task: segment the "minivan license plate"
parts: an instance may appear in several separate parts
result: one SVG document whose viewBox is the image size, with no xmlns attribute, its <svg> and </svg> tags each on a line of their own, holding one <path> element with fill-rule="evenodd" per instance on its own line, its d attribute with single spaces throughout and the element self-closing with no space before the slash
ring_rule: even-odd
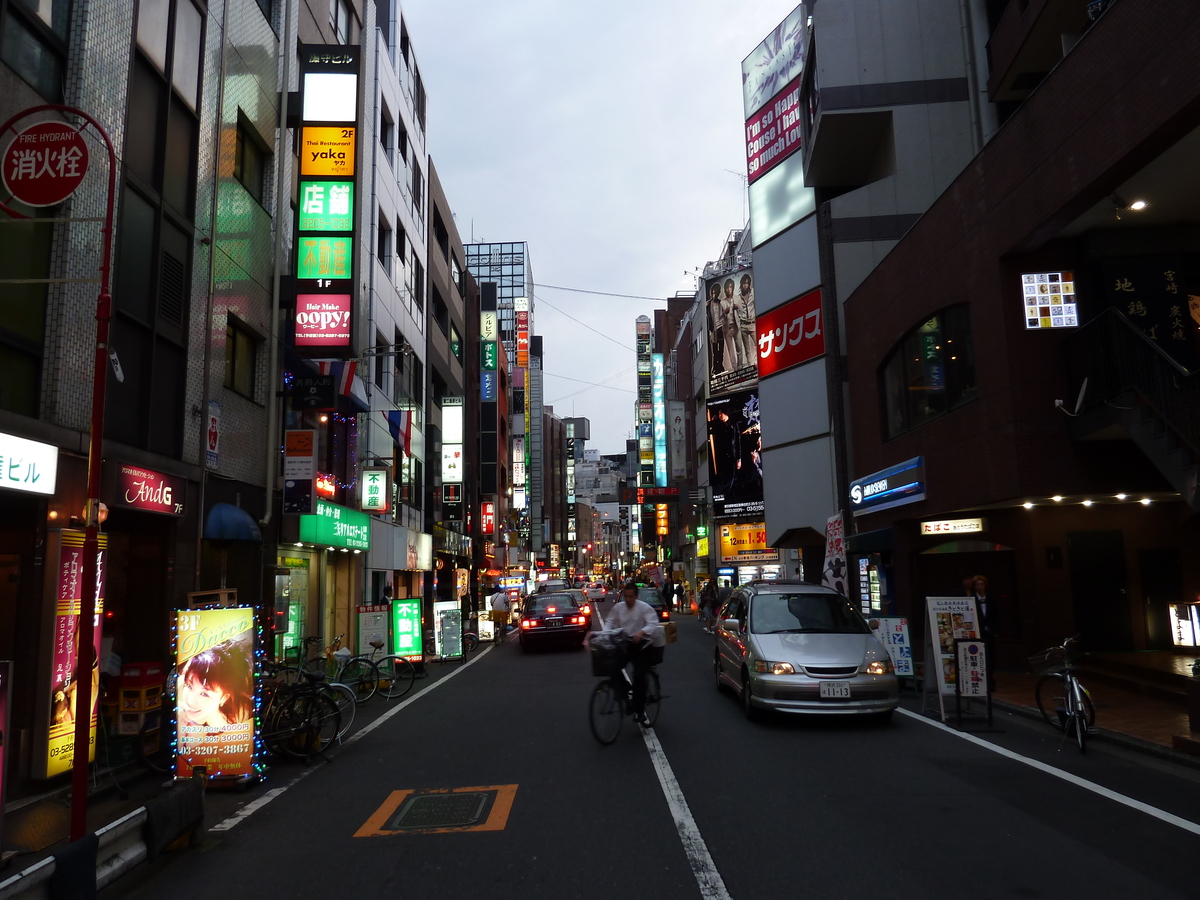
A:
<svg viewBox="0 0 1200 900">
<path fill-rule="evenodd" d="M 850 699 L 850 687 L 848 682 L 842 681 L 822 681 L 820 684 L 820 697 L 823 699 Z"/>
</svg>

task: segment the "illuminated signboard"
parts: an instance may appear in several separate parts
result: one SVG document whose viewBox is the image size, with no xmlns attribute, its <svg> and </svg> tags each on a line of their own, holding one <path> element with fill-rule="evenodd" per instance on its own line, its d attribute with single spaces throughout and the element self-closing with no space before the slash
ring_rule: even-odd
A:
<svg viewBox="0 0 1200 900">
<path fill-rule="evenodd" d="M 1072 271 L 1022 274 L 1025 325 L 1028 330 L 1078 327 L 1078 319 L 1074 276 Z"/>
<path fill-rule="evenodd" d="M 370 517 L 362 512 L 328 502 L 318 497 L 316 501 L 316 514 L 300 516 L 299 539 L 304 542 L 343 548 L 365 550 L 369 549 L 370 527 Z"/>
<path fill-rule="evenodd" d="M 480 313 L 480 338 L 484 341 L 497 341 L 499 336 L 498 327 L 498 314 L 494 311 L 485 311 Z"/>
<path fill-rule="evenodd" d="M 351 294 L 297 294 L 295 324 L 295 344 L 299 347 L 349 347 L 350 339 Z"/>
<path fill-rule="evenodd" d="M 391 481 L 390 470 L 386 467 L 368 467 L 363 469 L 360 480 L 361 498 L 360 506 L 363 511 L 377 514 L 389 512 L 391 508 Z"/>
<path fill-rule="evenodd" d="M 412 661 L 422 661 L 423 655 L 421 620 L 421 599 L 398 599 L 392 601 L 392 653 L 403 656 Z"/>
<path fill-rule="evenodd" d="M 295 275 L 301 279 L 349 279 L 351 275 L 352 247 L 352 237 L 300 235 L 296 249 L 297 270 Z"/>
<path fill-rule="evenodd" d="M 492 340 L 485 340 L 480 343 L 481 353 L 481 369 L 486 370 L 496 370 L 498 361 L 497 341 Z"/>
<path fill-rule="evenodd" d="M 177 727 L 175 774 L 181 778 L 191 777 L 194 768 L 203 766 L 208 777 L 221 776 L 247 777 L 253 774 L 255 753 L 255 645 L 256 625 L 253 607 L 177 611 L 174 662 L 178 674 L 175 688 Z"/>
<path fill-rule="evenodd" d="M 299 230 L 304 231 L 349 231 L 353 230 L 354 186 L 353 181 L 317 181 L 301 180 L 299 190 L 300 203 L 299 216 Z"/>
<path fill-rule="evenodd" d="M 496 371 L 482 370 L 480 374 L 480 382 L 481 400 L 486 402 L 495 401 L 497 398 L 497 391 L 498 379 Z"/>
<path fill-rule="evenodd" d="M 463 483 L 463 469 L 464 461 L 462 444 L 442 444 L 442 480 L 446 483 Z"/>
<path fill-rule="evenodd" d="M 968 518 L 964 519 L 958 519 L 927 521 L 922 521 L 920 525 L 921 535 L 952 534 L 974 533 L 983 532 L 986 528 L 985 520 L 980 518 Z"/>
<path fill-rule="evenodd" d="M 851 482 L 849 491 L 852 511 L 855 516 L 920 501 L 925 498 L 925 478 L 923 457 L 916 457 L 897 465 Z"/>
<path fill-rule="evenodd" d="M 495 529 L 495 515 L 496 517 L 495 504 L 493 501 L 483 501 L 481 505 L 481 530 L 483 534 L 490 535 L 494 533 Z"/>
<path fill-rule="evenodd" d="M 653 389 L 654 458 L 655 468 L 655 483 L 661 487 L 667 484 L 667 460 L 664 361 L 663 354 L 655 353 L 652 357 Z"/>
<path fill-rule="evenodd" d="M 58 450 L 56 446 L 29 440 L 0 432 L 0 488 L 31 493 L 50 495 L 55 493 Z"/>
<path fill-rule="evenodd" d="M 179 477 L 121 464 L 117 474 L 116 487 L 113 499 L 117 504 L 142 510 L 180 516 L 184 513 L 184 499 L 186 491 L 186 479 Z"/>
<path fill-rule="evenodd" d="M 357 72 L 306 72 L 303 79 L 303 103 L 302 114 L 304 121 L 343 122 L 355 122 L 357 109 Z M 353 61 L 348 57 L 342 62 L 322 59 L 314 60 L 319 64 L 336 65 Z M 308 61 L 313 62 L 311 56 Z"/>
<path fill-rule="evenodd" d="M 340 127 L 304 127 L 302 131 L 301 148 L 301 176 L 312 176 L 347 177 L 355 175 L 355 151 L 356 129 Z"/>
<path fill-rule="evenodd" d="M 718 526 L 720 555 L 720 562 L 779 562 L 779 551 L 767 547 L 765 523 L 761 522 L 748 523 L 726 524 Z"/>
<path fill-rule="evenodd" d="M 50 778 L 70 770 L 73 762 L 75 736 L 74 732 L 75 686 L 78 682 L 78 643 L 79 621 L 82 599 L 84 531 L 64 530 L 52 533 L 48 542 L 52 553 L 56 534 L 58 543 L 57 575 L 53 582 L 54 624 L 49 651 L 51 669 L 44 711 L 48 714 L 44 777 Z M 101 533 L 98 538 L 96 598 L 93 647 L 91 722 L 89 760 L 95 760 L 95 733 L 98 716 L 99 682 L 99 661 L 101 657 L 102 621 L 107 553 L 107 536 Z"/>
</svg>

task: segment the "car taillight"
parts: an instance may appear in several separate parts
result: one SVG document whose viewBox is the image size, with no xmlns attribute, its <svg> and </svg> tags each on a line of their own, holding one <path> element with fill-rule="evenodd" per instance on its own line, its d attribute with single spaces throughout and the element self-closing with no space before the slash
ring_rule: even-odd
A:
<svg viewBox="0 0 1200 900">
<path fill-rule="evenodd" d="M 590 606 L 585 605 L 582 609 L 581 612 L 585 615 L 590 615 L 591 611 Z"/>
<path fill-rule="evenodd" d="M 521 626 L 523 629 L 527 629 L 531 627 L 533 623 L 532 620 L 525 619 L 521 621 Z"/>
<path fill-rule="evenodd" d="M 556 607 L 554 606 L 551 606 L 547 607 L 547 612 L 551 614 L 555 613 L 556 611 Z"/>
</svg>

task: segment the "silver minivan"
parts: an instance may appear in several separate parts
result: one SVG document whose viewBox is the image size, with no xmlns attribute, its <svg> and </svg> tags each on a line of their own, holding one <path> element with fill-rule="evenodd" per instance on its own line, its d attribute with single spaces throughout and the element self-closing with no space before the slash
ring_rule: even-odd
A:
<svg viewBox="0 0 1200 900">
<path fill-rule="evenodd" d="M 886 649 L 877 641 L 865 619 L 844 596 L 828 588 L 795 581 L 760 581 L 741 586 L 732 594 L 719 614 L 715 638 L 714 671 L 717 690 L 732 689 L 739 697 L 748 719 L 768 710 L 808 714 L 865 714 L 887 719 L 898 704 L 898 680 Z"/>
</svg>

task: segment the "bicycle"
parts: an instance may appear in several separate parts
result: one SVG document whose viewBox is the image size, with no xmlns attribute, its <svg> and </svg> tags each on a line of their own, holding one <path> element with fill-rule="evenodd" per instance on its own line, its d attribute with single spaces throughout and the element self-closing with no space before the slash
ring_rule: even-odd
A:
<svg viewBox="0 0 1200 900">
<path fill-rule="evenodd" d="M 631 670 L 632 660 L 627 657 L 625 645 L 604 632 L 596 632 L 590 640 L 593 674 L 605 677 L 594 689 L 589 699 L 589 724 L 594 737 L 603 745 L 611 745 L 618 736 L 625 718 L 634 716 L 631 706 L 633 681 Z M 662 648 L 650 647 L 640 652 L 655 653 L 655 662 L 647 668 L 644 711 L 649 727 L 653 727 L 659 716 L 662 698 L 660 682 L 656 670 L 657 661 L 661 661 Z"/>
<path fill-rule="evenodd" d="M 268 677 L 286 685 L 297 685 L 309 677 L 333 702 L 339 711 L 340 726 L 335 738 L 340 741 L 349 730 L 355 717 L 358 695 L 354 688 L 340 681 L 325 681 L 326 672 L 329 667 L 328 657 L 324 660 L 319 657 L 303 660 L 304 651 L 301 645 L 296 645 L 296 666 L 285 661 L 265 664 L 265 673 Z M 310 636 L 304 640 L 303 647 L 320 643 L 320 637 Z M 335 647 L 340 640 L 340 634 L 331 646 Z"/>
<path fill-rule="evenodd" d="M 303 671 L 303 683 L 289 684 L 272 680 L 264 681 L 264 697 L 261 716 L 263 727 L 262 739 L 270 751 L 309 760 L 314 755 L 322 755 L 325 748 L 342 734 L 340 713 L 336 704 L 324 690 L 319 681 L 320 676 Z"/>
<path fill-rule="evenodd" d="M 406 695 L 412 686 L 415 678 L 415 668 L 406 657 L 394 654 L 390 654 L 375 661 L 375 654 L 381 651 L 384 645 L 381 640 L 373 640 L 369 642 L 373 649 L 371 656 L 362 656 L 351 659 L 341 671 L 345 673 L 347 667 L 356 662 L 367 662 L 375 668 L 377 692 L 387 700 L 393 699 Z"/>
<path fill-rule="evenodd" d="M 1035 687 L 1035 697 L 1038 709 L 1046 722 L 1064 734 L 1073 732 L 1081 753 L 1085 753 L 1088 735 L 1095 722 L 1095 710 L 1089 693 L 1077 678 L 1072 662 L 1077 654 L 1079 637 L 1075 636 L 1064 641 L 1062 645 L 1046 649 L 1029 658 L 1034 672 L 1044 674 Z"/>
</svg>

